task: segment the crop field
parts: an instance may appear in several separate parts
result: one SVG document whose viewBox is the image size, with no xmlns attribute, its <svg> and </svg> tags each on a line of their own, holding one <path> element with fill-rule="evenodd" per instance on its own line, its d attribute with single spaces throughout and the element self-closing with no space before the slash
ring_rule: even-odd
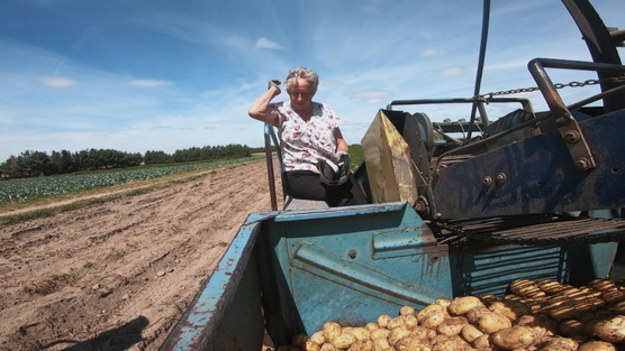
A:
<svg viewBox="0 0 625 351">
<path fill-rule="evenodd" d="M 31 200 L 44 197 L 69 193 L 116 185 L 131 182 L 151 179 L 177 173 L 191 172 L 209 168 L 213 168 L 250 161 L 259 157 L 242 158 L 176 165 L 147 167 L 96 172 L 83 174 L 28 178 L 22 178 L 0 181 L 0 204 L 20 201 Z"/>
</svg>

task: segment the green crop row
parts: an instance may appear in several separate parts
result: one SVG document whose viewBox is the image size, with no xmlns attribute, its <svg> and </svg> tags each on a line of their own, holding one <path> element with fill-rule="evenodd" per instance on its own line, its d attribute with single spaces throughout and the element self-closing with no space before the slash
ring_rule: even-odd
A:
<svg viewBox="0 0 625 351">
<path fill-rule="evenodd" d="M 67 175 L 44 177 L 12 179 L 0 182 L 0 204 L 4 203 L 36 199 L 38 198 L 110 186 L 136 181 L 145 180 L 177 173 L 190 172 L 208 168 L 214 168 L 230 164 L 241 163 L 258 157 L 249 157 L 229 160 L 225 160 L 188 164 L 154 167 L 136 168 L 125 170 L 119 170 L 72 175 Z"/>
</svg>

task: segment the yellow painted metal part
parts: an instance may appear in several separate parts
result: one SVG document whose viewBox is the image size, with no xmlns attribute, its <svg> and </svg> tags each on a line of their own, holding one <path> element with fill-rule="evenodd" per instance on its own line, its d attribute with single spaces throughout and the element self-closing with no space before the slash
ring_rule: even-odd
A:
<svg viewBox="0 0 625 351">
<path fill-rule="evenodd" d="M 404 201 L 414 205 L 418 196 L 415 176 L 411 158 L 409 146 L 386 115 L 380 110 L 362 139 L 362 143 L 369 182 L 373 202 L 378 203 Z"/>
</svg>

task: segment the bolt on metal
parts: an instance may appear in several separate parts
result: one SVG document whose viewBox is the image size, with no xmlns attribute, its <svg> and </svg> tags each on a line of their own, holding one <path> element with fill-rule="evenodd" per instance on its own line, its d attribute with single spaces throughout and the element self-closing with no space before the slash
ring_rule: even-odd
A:
<svg viewBox="0 0 625 351">
<path fill-rule="evenodd" d="M 507 179 L 507 178 L 506 174 L 502 172 L 503 173 L 498 173 L 496 176 L 496 181 L 501 184 L 502 183 L 504 183 Z"/>
<path fill-rule="evenodd" d="M 482 181 L 483 185 L 488 186 L 492 184 L 493 182 L 493 181 L 492 177 L 488 176 L 485 176 Z"/>
<path fill-rule="evenodd" d="M 577 169 L 582 171 L 587 170 L 590 166 L 590 162 L 588 159 L 581 157 L 583 158 L 580 158 L 575 161 L 575 165 Z"/>
<path fill-rule="evenodd" d="M 579 132 L 575 130 L 570 130 L 566 132 L 564 136 L 565 139 L 568 143 L 573 144 L 579 141 L 581 137 L 581 136 Z"/>
</svg>

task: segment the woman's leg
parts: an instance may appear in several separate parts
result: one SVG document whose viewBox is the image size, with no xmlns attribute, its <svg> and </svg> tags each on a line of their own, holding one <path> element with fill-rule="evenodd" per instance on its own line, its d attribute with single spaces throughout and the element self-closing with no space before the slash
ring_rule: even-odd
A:
<svg viewBox="0 0 625 351">
<path fill-rule="evenodd" d="M 329 186 L 325 186 L 326 190 L 326 201 L 330 207 L 353 205 L 367 204 L 368 202 L 354 175 L 350 173 L 349 177 L 347 182 L 341 185 L 333 187 Z"/>
<path fill-rule="evenodd" d="M 325 201 L 326 199 L 326 190 L 321 183 L 318 174 L 310 171 L 292 171 L 287 173 L 287 190 L 289 195 L 295 198 Z"/>
<path fill-rule="evenodd" d="M 287 173 L 287 184 L 288 194 L 295 198 L 325 201 L 330 207 L 353 205 L 367 204 L 368 202 L 354 175 L 350 174 L 347 182 L 338 186 L 329 186 L 320 182 L 319 174 L 308 171 L 292 171 Z"/>
</svg>

